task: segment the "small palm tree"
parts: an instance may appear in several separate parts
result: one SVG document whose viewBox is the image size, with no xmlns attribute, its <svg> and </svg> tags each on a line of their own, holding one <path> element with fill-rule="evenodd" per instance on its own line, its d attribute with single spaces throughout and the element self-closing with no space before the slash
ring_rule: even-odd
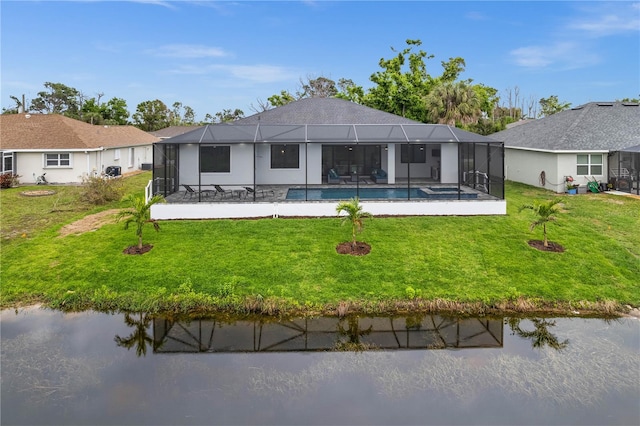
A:
<svg viewBox="0 0 640 426">
<path fill-rule="evenodd" d="M 522 205 L 519 210 L 520 211 L 527 209 L 533 210 L 538 217 L 538 219 L 530 223 L 530 230 L 532 230 L 541 224 L 543 228 L 543 243 L 544 247 L 548 247 L 548 242 L 547 238 L 546 225 L 549 222 L 556 221 L 557 217 L 553 216 L 561 211 L 558 205 L 562 201 L 559 199 L 555 199 L 542 202 L 534 201 L 533 205 Z"/>
<path fill-rule="evenodd" d="M 144 225 L 148 223 L 152 223 L 156 231 L 159 231 L 160 227 L 158 222 L 150 218 L 150 207 L 154 204 L 161 202 L 166 202 L 163 196 L 157 194 L 146 203 L 144 197 L 137 197 L 131 194 L 124 197 L 122 201 L 130 203 L 130 208 L 120 211 L 117 216 L 117 222 L 124 218 L 125 218 L 124 229 L 128 229 L 130 224 L 135 224 L 136 228 L 136 234 L 138 237 L 138 249 L 142 251 L 142 233 Z"/>
<path fill-rule="evenodd" d="M 355 197 L 348 201 L 341 201 L 336 208 L 338 215 L 344 212 L 346 215 L 342 217 L 342 224 L 351 223 L 352 229 L 352 246 L 356 247 L 356 234 L 362 231 L 364 224 L 364 219 L 372 216 L 371 214 L 362 210 L 362 207 L 359 203 L 359 197 Z"/>
</svg>

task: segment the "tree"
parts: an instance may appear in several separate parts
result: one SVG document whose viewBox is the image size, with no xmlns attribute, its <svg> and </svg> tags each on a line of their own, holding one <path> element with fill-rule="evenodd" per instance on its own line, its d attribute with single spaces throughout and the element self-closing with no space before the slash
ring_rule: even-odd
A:
<svg viewBox="0 0 640 426">
<path fill-rule="evenodd" d="M 552 222 L 557 220 L 556 214 L 560 212 L 559 204 L 561 203 L 561 199 L 554 199 L 543 202 L 534 201 L 534 203 L 522 205 L 519 210 L 520 211 L 527 209 L 531 210 L 536 214 L 538 218 L 530 224 L 530 229 L 531 231 L 542 224 L 543 230 L 543 243 L 544 247 L 548 247 L 547 233 L 546 228 L 547 223 Z"/>
<path fill-rule="evenodd" d="M 545 345 L 557 350 L 561 350 L 567 347 L 569 343 L 568 338 L 562 342 L 559 342 L 557 337 L 549 331 L 549 327 L 552 327 L 556 325 L 556 321 L 536 318 L 530 319 L 534 326 L 534 331 L 529 331 L 523 330 L 520 326 L 521 319 L 517 318 L 509 318 L 508 323 L 513 333 L 521 337 L 532 340 L 532 348 L 543 348 Z"/>
<path fill-rule="evenodd" d="M 223 111 L 215 113 L 215 117 L 217 118 L 217 122 L 222 123 L 231 122 L 239 119 L 244 117 L 244 113 L 242 110 L 238 109 L 233 110 L 229 109 L 223 109 Z"/>
<path fill-rule="evenodd" d="M 117 335 L 115 336 L 114 340 L 117 344 L 117 346 L 126 348 L 128 350 L 135 346 L 137 357 L 146 356 L 147 346 L 148 345 L 155 349 L 155 343 L 147 331 L 151 322 L 152 318 L 146 314 L 139 313 L 139 319 L 137 320 L 133 319 L 130 313 L 125 313 L 124 320 L 126 325 L 130 327 L 134 327 L 134 331 L 128 336 L 124 338 Z"/>
<path fill-rule="evenodd" d="M 151 100 L 143 102 L 137 105 L 136 113 L 133 114 L 133 118 L 135 126 L 145 131 L 156 131 L 168 127 L 170 124 L 170 112 L 165 104 L 157 99 L 152 101 Z"/>
<path fill-rule="evenodd" d="M 128 229 L 130 224 L 134 224 L 136 228 L 136 234 L 138 238 L 137 250 L 142 250 L 143 246 L 142 239 L 144 225 L 151 223 L 157 232 L 160 228 L 159 223 L 155 220 L 150 218 L 150 207 L 156 203 L 165 202 L 164 198 L 160 195 L 156 195 L 147 202 L 145 200 L 142 196 L 137 197 L 132 194 L 130 194 L 123 199 L 123 201 L 130 204 L 130 208 L 121 211 L 116 215 L 117 221 L 124 219 L 124 230 Z"/>
<path fill-rule="evenodd" d="M 14 96 L 9 96 L 15 103 L 15 107 L 11 108 L 3 108 L 2 110 L 2 114 L 16 114 L 20 112 L 24 107 L 23 103 L 18 97 Z"/>
<path fill-rule="evenodd" d="M 567 109 L 571 106 L 571 103 L 560 102 L 557 95 L 552 95 L 547 98 L 541 98 L 539 102 L 541 109 L 539 116 L 543 117 L 548 116 Z"/>
<path fill-rule="evenodd" d="M 285 90 L 282 90 L 279 95 L 275 94 L 268 98 L 268 103 L 272 105 L 273 107 L 277 107 L 285 105 L 294 101 L 300 99 L 295 97 L 291 93 Z"/>
<path fill-rule="evenodd" d="M 308 77 L 307 82 L 301 81 L 302 94 L 301 98 L 316 98 L 314 97 L 325 98 L 334 97 L 338 92 L 335 81 L 321 76 L 315 79 Z"/>
<path fill-rule="evenodd" d="M 346 215 L 342 217 L 342 224 L 350 223 L 352 228 L 352 247 L 355 247 L 357 243 L 356 238 L 356 234 L 362 231 L 364 226 L 364 219 L 372 217 L 371 213 L 364 212 L 362 207 L 359 203 L 359 197 L 355 197 L 350 200 L 340 202 L 336 208 L 337 214 L 346 213 Z"/>
<path fill-rule="evenodd" d="M 425 98 L 424 102 L 428 119 L 431 122 L 455 126 L 457 122 L 464 124 L 476 123 L 481 114 L 481 102 L 473 88 L 464 82 L 438 84 Z"/>
<path fill-rule="evenodd" d="M 116 125 L 127 125 L 130 114 L 127 108 L 127 104 L 125 100 L 121 98 L 113 97 L 115 98 L 110 99 L 106 104 L 102 106 L 102 113 L 104 120 L 105 124 Z"/>
<path fill-rule="evenodd" d="M 342 78 L 338 80 L 338 85 L 339 91 L 334 97 L 347 100 L 358 104 L 362 104 L 365 95 L 364 90 L 361 86 L 356 85 L 351 79 L 346 79 Z"/>
<path fill-rule="evenodd" d="M 380 58 L 379 65 L 383 70 L 372 74 L 370 79 L 374 84 L 364 96 L 363 105 L 419 121 L 425 121 L 426 115 L 424 99 L 435 85 L 455 81 L 464 70 L 465 62 L 461 57 L 451 58 L 446 62 L 440 62 L 444 69 L 442 76 L 433 77 L 428 73 L 425 61 L 434 57 L 421 50 L 414 52 L 412 48 L 421 46 L 422 41 L 407 39 L 406 43 L 408 47 L 397 53 L 395 57 L 388 59 Z"/>
<path fill-rule="evenodd" d="M 77 99 L 80 93 L 77 89 L 69 87 L 61 83 L 44 82 L 44 86 L 49 90 L 38 92 L 38 97 L 32 100 L 30 110 L 37 112 L 51 114 L 60 114 L 74 118 L 79 118 L 80 107 Z"/>
</svg>

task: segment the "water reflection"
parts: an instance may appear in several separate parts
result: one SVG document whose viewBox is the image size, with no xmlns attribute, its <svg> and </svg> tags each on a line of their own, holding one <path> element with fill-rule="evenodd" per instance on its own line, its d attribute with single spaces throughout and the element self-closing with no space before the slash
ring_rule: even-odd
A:
<svg viewBox="0 0 640 426">
<path fill-rule="evenodd" d="M 549 331 L 549 327 L 556 327 L 556 321 L 542 318 L 532 318 L 528 320 L 533 324 L 534 330 L 530 331 L 521 329 L 521 323 L 524 319 L 516 318 L 509 318 L 507 322 L 513 333 L 525 339 L 531 339 L 533 348 L 542 348 L 546 346 L 558 350 L 566 349 L 570 341 L 566 339 L 560 343 L 558 339 L 554 334 Z"/>
<path fill-rule="evenodd" d="M 177 320 L 169 318 L 153 318 L 153 344 L 155 353 L 200 352 L 267 352 L 365 350 L 372 349 L 396 350 L 403 349 L 480 348 L 498 348 L 503 346 L 503 322 L 501 318 L 459 318 L 434 315 L 424 315 L 404 318 L 382 317 L 364 317 L 352 316 L 345 318 L 322 317 L 267 321 L 263 318 L 232 321 L 228 319 L 213 318 L 190 320 Z"/>
<path fill-rule="evenodd" d="M 134 327 L 134 331 L 127 337 L 123 338 L 118 335 L 116 335 L 114 339 L 117 344 L 117 346 L 126 348 L 128 350 L 135 346 L 136 350 L 137 357 L 146 356 L 147 350 L 147 345 L 151 346 L 155 348 L 155 342 L 151 336 L 150 337 L 147 330 L 152 320 L 152 319 L 149 315 L 140 313 L 138 319 L 134 319 L 132 314 L 126 313 L 124 316 L 124 322 L 129 327 Z"/>
</svg>

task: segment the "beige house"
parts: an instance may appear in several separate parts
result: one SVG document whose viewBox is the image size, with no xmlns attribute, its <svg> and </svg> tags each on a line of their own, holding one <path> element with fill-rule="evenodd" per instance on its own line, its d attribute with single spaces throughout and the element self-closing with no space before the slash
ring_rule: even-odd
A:
<svg viewBox="0 0 640 426">
<path fill-rule="evenodd" d="M 52 183 L 80 183 L 84 177 L 104 173 L 108 168 L 122 174 L 149 167 L 153 160 L 152 144 L 161 139 L 132 126 L 99 126 L 86 123 L 57 114 L 11 114 L 0 116 L 0 155 L 3 159 L 0 172 L 19 174 L 21 183 L 35 183 L 36 177 L 45 173 L 48 181 Z"/>
</svg>

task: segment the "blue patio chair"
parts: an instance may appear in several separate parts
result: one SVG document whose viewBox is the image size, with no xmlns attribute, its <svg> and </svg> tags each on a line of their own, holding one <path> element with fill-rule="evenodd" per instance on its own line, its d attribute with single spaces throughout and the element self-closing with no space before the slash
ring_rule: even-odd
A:
<svg viewBox="0 0 640 426">
<path fill-rule="evenodd" d="M 387 174 L 383 169 L 373 169 L 370 176 L 373 181 L 377 183 L 388 183 L 388 179 Z"/>
<path fill-rule="evenodd" d="M 327 182 L 330 184 L 339 184 L 341 181 L 339 174 L 333 168 L 329 170 L 327 178 Z"/>
</svg>

